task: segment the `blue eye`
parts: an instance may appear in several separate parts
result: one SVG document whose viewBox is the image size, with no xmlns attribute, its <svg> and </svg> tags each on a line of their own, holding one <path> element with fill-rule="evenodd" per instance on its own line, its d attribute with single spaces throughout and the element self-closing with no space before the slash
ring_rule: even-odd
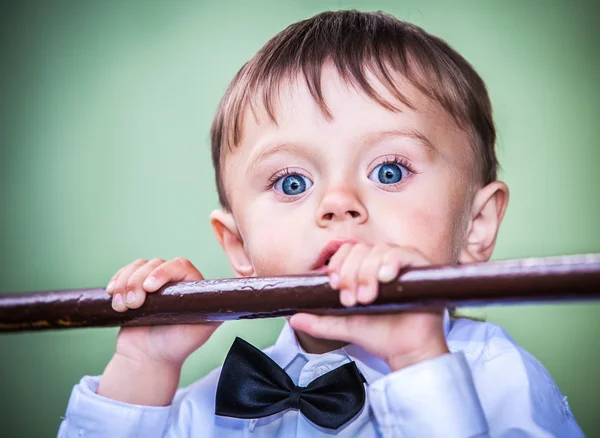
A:
<svg viewBox="0 0 600 438">
<path fill-rule="evenodd" d="M 373 170 L 369 176 L 369 179 L 378 182 L 382 184 L 394 184 L 400 181 L 408 175 L 408 170 L 402 166 L 398 164 L 394 163 L 385 163 L 378 166 Z"/>
<path fill-rule="evenodd" d="M 311 187 L 313 183 L 307 178 L 301 175 L 297 174 L 292 174 L 281 178 L 277 181 L 275 185 L 275 189 L 282 192 L 286 195 L 291 196 L 299 195 L 307 190 Z"/>
</svg>

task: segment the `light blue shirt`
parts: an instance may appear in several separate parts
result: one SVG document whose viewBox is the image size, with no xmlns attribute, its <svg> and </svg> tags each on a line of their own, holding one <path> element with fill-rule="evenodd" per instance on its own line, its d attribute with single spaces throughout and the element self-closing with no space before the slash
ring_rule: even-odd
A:
<svg viewBox="0 0 600 438">
<path fill-rule="evenodd" d="M 307 354 L 301 348 L 291 327 L 286 323 L 275 345 L 264 351 L 286 371 L 297 385 L 305 386 L 322 374 L 353 360 L 366 379 L 366 403 L 359 414 L 336 431 L 320 428 L 309 421 L 296 410 L 290 410 L 261 419 L 246 420 L 215 416 L 215 394 L 220 368 L 186 388 L 178 390 L 170 406 L 156 407 L 132 405 L 105 398 L 96 394 L 100 376 L 86 376 L 73 389 L 64 419 L 58 433 L 59 438 L 176 437 L 180 438 L 237 437 L 364 437 L 406 438 L 411 437 L 537 437 L 580 437 L 584 435 L 573 417 L 567 402 L 544 367 L 532 356 L 524 350 L 498 325 L 464 319 L 450 320 L 447 311 L 444 323 L 448 347 L 451 353 L 392 373 L 384 361 L 353 345 L 322 355 Z"/>
</svg>

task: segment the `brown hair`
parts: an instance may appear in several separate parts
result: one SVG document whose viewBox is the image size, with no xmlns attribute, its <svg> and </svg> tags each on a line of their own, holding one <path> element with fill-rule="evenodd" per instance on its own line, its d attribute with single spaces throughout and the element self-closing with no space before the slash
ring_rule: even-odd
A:
<svg viewBox="0 0 600 438">
<path fill-rule="evenodd" d="M 212 157 L 220 204 L 227 210 L 229 206 L 222 179 L 222 164 L 225 153 L 241 141 L 242 116 L 248 104 L 256 117 L 256 103 L 263 107 L 272 121 L 276 123 L 275 101 L 281 84 L 298 76 L 303 77 L 311 94 L 327 119 L 332 118 L 321 90 L 321 74 L 325 63 L 331 63 L 343 79 L 360 89 L 377 102 L 390 111 L 399 111 L 398 107 L 377 93 L 367 79 L 367 69 L 401 102 L 410 108 L 415 108 L 399 90 L 394 77 L 399 73 L 428 97 L 438 102 L 453 118 L 459 127 L 470 134 L 476 163 L 475 176 L 480 183 L 487 184 L 496 179 L 498 165 L 495 150 L 496 133 L 493 121 L 491 105 L 484 82 L 471 65 L 443 40 L 410 23 L 401 21 L 383 12 L 361 12 L 353 10 L 321 13 L 311 18 L 293 24 L 269 40 L 252 59 L 242 66 L 230 84 L 220 103 L 211 128 Z"/>
</svg>

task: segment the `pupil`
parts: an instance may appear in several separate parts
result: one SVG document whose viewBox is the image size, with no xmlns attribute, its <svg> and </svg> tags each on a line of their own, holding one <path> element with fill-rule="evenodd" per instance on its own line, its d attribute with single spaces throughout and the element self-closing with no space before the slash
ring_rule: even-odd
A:
<svg viewBox="0 0 600 438">
<path fill-rule="evenodd" d="M 402 173 L 398 165 L 394 164 L 384 164 L 380 169 L 378 173 L 379 181 L 384 184 L 392 184 L 396 183 L 402 179 Z"/>
<path fill-rule="evenodd" d="M 286 177 L 283 181 L 282 186 L 283 192 L 287 195 L 298 195 L 306 190 L 306 183 L 302 177 L 298 175 L 291 175 Z"/>
</svg>

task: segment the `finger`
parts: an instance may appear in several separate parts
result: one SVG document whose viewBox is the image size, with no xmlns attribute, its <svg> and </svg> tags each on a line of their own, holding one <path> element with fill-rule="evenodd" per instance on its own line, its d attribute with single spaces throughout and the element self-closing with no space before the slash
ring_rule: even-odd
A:
<svg viewBox="0 0 600 438">
<path fill-rule="evenodd" d="M 331 258 L 328 267 L 328 272 L 330 279 L 330 284 L 333 289 L 339 289 L 339 276 L 341 267 L 351 250 L 356 244 L 347 243 L 342 245 Z"/>
<path fill-rule="evenodd" d="M 146 292 L 155 292 L 167 283 L 174 281 L 196 281 L 205 279 L 202 275 L 188 259 L 181 257 L 179 257 L 168 261 L 154 269 L 146 278 L 143 283 L 143 287 Z"/>
<path fill-rule="evenodd" d="M 352 342 L 352 336 L 347 324 L 348 317 L 340 316 L 320 316 L 304 313 L 299 313 L 292 316 L 289 321 L 292 328 L 305 333 L 316 338 Z"/>
<path fill-rule="evenodd" d="M 358 272 L 360 267 L 372 248 L 363 244 L 357 244 L 352 249 L 342 265 L 340 272 L 340 300 L 343 305 L 348 306 L 353 306 L 357 303 L 356 296 L 358 285 Z"/>
<path fill-rule="evenodd" d="M 390 246 L 386 244 L 373 247 L 370 252 L 365 258 L 359 269 L 357 277 L 358 288 L 357 293 L 357 302 L 364 304 L 372 303 L 376 298 L 378 294 L 378 273 L 383 262 L 384 255 L 390 250 Z"/>
<path fill-rule="evenodd" d="M 130 276 L 127 282 L 126 287 L 125 304 L 128 308 L 133 309 L 139 308 L 145 300 L 146 292 L 142 286 L 142 284 L 149 274 L 159 266 L 165 263 L 165 260 L 159 258 L 155 258 L 140 267 L 132 274 Z"/>
<path fill-rule="evenodd" d="M 110 280 L 106 288 L 106 291 L 109 296 L 112 296 L 113 294 L 116 283 L 116 281 L 119 277 L 123 270 L 129 265 L 125 265 L 127 266 L 122 267 L 118 270 L 117 271 Z"/>
<path fill-rule="evenodd" d="M 397 278 L 401 269 L 410 266 L 417 267 L 431 265 L 428 259 L 419 252 L 411 248 L 406 248 L 394 247 L 384 255 L 382 264 L 378 273 L 378 279 L 380 282 L 387 283 L 392 281 Z"/>
<path fill-rule="evenodd" d="M 122 312 L 128 309 L 125 304 L 126 285 L 129 278 L 137 269 L 147 263 L 147 260 L 143 259 L 138 259 L 123 268 L 122 272 L 119 275 L 115 282 L 115 285 L 113 293 L 112 306 L 115 311 Z"/>
</svg>

